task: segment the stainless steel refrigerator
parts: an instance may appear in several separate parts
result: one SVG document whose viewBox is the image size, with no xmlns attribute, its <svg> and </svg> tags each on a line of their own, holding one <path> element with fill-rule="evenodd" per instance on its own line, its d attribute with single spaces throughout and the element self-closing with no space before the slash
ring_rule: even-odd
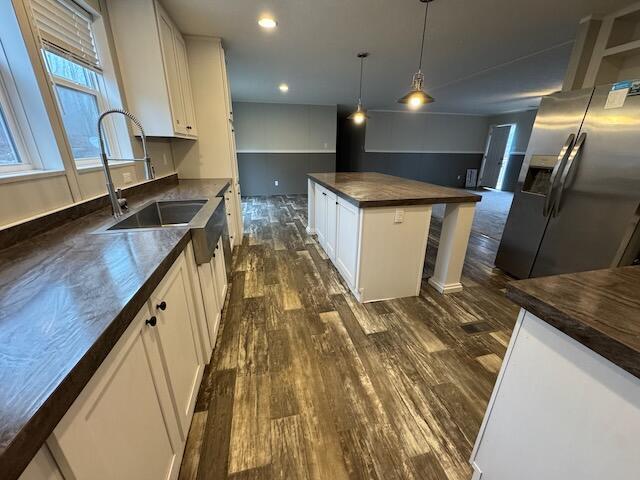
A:
<svg viewBox="0 0 640 480">
<path fill-rule="evenodd" d="M 517 278 L 524 278 L 590 270 L 637 263 L 640 252 L 640 82 L 620 82 L 590 89 L 554 94 L 542 100 L 520 174 L 515 194 L 495 262 L 496 266 Z"/>
</svg>

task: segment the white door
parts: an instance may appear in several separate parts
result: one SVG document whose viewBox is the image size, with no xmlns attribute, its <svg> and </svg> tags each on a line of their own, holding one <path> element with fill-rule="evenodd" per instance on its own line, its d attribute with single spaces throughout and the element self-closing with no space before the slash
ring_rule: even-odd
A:
<svg viewBox="0 0 640 480">
<path fill-rule="evenodd" d="M 172 24 L 164 11 L 159 9 L 158 21 L 165 73 L 168 85 L 169 93 L 168 91 L 173 120 L 174 130 L 178 133 L 187 134 L 185 118 L 185 114 L 179 75 L 174 33 Z"/>
<path fill-rule="evenodd" d="M 195 136 L 197 135 L 194 107 L 187 59 L 186 45 L 179 31 L 174 30 L 174 35 L 177 61 L 179 73 L 181 92 L 184 108 L 185 129 L 187 134 Z"/>
<path fill-rule="evenodd" d="M 142 480 L 174 479 L 178 476 L 183 446 L 162 367 L 161 358 L 152 334 L 154 326 L 146 322 L 152 318 L 146 304 L 135 318 L 129 328 L 57 426 L 47 443 L 65 478 L 101 480 L 123 479 Z"/>
<path fill-rule="evenodd" d="M 480 173 L 479 186 L 491 188 L 496 188 L 503 163 L 512 125 L 502 125 L 500 126 L 492 126 L 490 131 L 488 145 L 482 164 Z"/>
<path fill-rule="evenodd" d="M 157 318 L 157 326 L 155 330 L 158 336 L 160 349 L 177 413 L 185 439 L 188 432 L 192 412 L 194 408 L 203 369 L 199 356 L 199 341 L 197 337 L 197 328 L 194 320 L 193 309 L 188 292 L 188 274 L 184 257 L 180 256 L 165 277 L 150 299 L 150 309 Z"/>
<path fill-rule="evenodd" d="M 327 197 L 325 189 L 317 184 L 315 185 L 315 225 L 317 237 L 320 244 L 325 249 L 326 223 Z"/>
<path fill-rule="evenodd" d="M 325 250 L 329 258 L 333 261 L 335 261 L 336 232 L 337 198 L 335 194 L 327 190 L 326 193 L 326 214 L 325 245 Z"/>
<path fill-rule="evenodd" d="M 358 254 L 359 236 L 359 209 L 342 199 L 338 197 L 337 201 L 336 222 L 336 257 L 335 264 L 343 277 L 352 288 L 356 288 L 356 281 Z"/>
</svg>

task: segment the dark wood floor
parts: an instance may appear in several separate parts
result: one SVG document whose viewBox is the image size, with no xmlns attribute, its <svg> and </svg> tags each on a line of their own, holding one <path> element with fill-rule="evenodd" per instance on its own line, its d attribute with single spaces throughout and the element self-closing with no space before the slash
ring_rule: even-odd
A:
<svg viewBox="0 0 640 480">
<path fill-rule="evenodd" d="M 305 233 L 307 211 L 306 196 L 247 198 L 244 203 L 246 237 L 237 252 L 227 303 L 213 359 L 206 369 L 180 473 L 180 479 L 430 479 L 470 479 L 471 471 L 468 461 L 518 310 L 503 294 L 505 277 L 491 268 L 498 242 L 478 234 L 472 234 L 463 278 L 464 292 L 442 297 L 423 281 L 422 296 L 361 305 L 356 302 L 314 239 Z M 424 275 L 426 279 L 433 267 L 440 225 L 433 221 Z"/>
</svg>

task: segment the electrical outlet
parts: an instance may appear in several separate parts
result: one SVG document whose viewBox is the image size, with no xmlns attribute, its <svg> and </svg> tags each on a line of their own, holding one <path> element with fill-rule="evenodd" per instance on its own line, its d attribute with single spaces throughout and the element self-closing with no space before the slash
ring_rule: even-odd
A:
<svg viewBox="0 0 640 480">
<path fill-rule="evenodd" d="M 397 209 L 395 210 L 394 223 L 402 223 L 404 219 L 404 210 L 402 209 Z"/>
<path fill-rule="evenodd" d="M 128 184 L 132 183 L 132 176 L 131 172 L 124 172 L 123 175 L 123 182 L 124 184 Z"/>
<path fill-rule="evenodd" d="M 168 162 L 166 153 L 163 153 L 162 156 L 163 163 L 165 166 L 169 163 Z"/>
<path fill-rule="evenodd" d="M 327 149 L 328 148 L 328 144 L 326 141 L 324 144 L 324 148 Z"/>
<path fill-rule="evenodd" d="M 462 178 L 462 175 L 458 175 L 457 178 L 459 180 L 463 179 Z"/>
<path fill-rule="evenodd" d="M 275 186 L 279 186 L 279 181 L 277 180 L 275 180 L 274 183 Z"/>
</svg>

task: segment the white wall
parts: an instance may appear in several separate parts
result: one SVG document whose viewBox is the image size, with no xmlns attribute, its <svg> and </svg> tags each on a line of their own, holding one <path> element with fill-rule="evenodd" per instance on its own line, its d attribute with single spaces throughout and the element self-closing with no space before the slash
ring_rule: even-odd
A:
<svg viewBox="0 0 640 480">
<path fill-rule="evenodd" d="M 370 118 L 366 127 L 365 152 L 422 153 L 480 153 L 484 151 L 488 130 L 488 124 L 487 117 L 480 116 L 405 112 L 375 111 L 369 111 Z"/>
<path fill-rule="evenodd" d="M 249 103 L 238 102 L 234 104 L 234 123 L 236 131 L 237 149 L 239 153 L 335 153 L 336 149 L 337 115 L 337 106 L 299 105 L 287 104 Z"/>
<path fill-rule="evenodd" d="M 514 141 L 512 147 L 511 153 L 516 154 L 525 154 L 537 113 L 537 109 L 525 111 L 508 113 L 489 117 L 489 125 L 516 124 L 516 129 Z"/>
</svg>

